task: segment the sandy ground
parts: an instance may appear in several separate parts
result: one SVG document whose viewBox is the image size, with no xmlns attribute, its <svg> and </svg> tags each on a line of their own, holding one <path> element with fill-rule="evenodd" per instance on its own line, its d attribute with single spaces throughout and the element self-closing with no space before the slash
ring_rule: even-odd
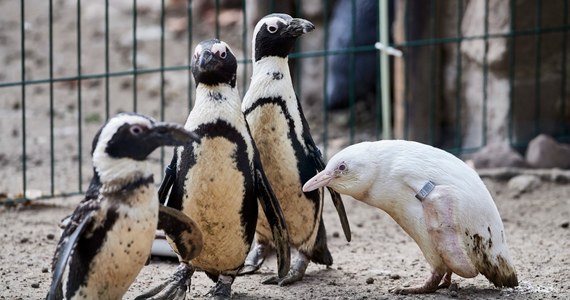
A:
<svg viewBox="0 0 570 300">
<path fill-rule="evenodd" d="M 266 277 L 275 273 L 275 259 L 267 260 L 260 273 L 236 279 L 233 286 L 233 299 L 436 299 L 457 297 L 463 299 L 570 299 L 570 230 L 567 225 L 570 220 L 570 185 L 547 183 L 528 193 L 513 197 L 506 187 L 505 182 L 487 181 L 487 185 L 494 195 L 504 222 L 511 253 L 515 261 L 521 286 L 514 289 L 496 289 L 482 275 L 472 279 L 454 278 L 459 287 L 458 291 L 441 290 L 432 295 L 412 296 L 393 295 L 389 291 L 392 287 L 419 284 L 429 275 L 429 268 L 417 246 L 389 216 L 381 211 L 345 197 L 345 202 L 353 234 L 353 242 L 345 242 L 332 202 L 327 202 L 324 218 L 327 226 L 329 245 L 335 261 L 331 268 L 311 264 L 303 281 L 288 287 L 265 286 L 259 283 Z M 80 197 L 37 201 L 30 205 L 10 208 L 0 208 L 0 236 L 2 240 L 0 254 L 0 299 L 39 299 L 44 297 L 50 283 L 49 265 L 59 236 L 58 221 L 74 209 Z M 153 258 L 150 264 L 144 268 L 124 298 L 130 299 L 167 278 L 176 267 L 177 263 L 159 258 Z M 204 274 L 197 272 L 193 278 L 189 298 L 202 298 L 213 284 Z"/>
</svg>

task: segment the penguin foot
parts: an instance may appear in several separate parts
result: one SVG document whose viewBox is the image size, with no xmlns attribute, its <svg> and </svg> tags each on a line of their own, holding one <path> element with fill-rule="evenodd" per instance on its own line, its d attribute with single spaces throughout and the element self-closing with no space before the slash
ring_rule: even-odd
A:
<svg viewBox="0 0 570 300">
<path fill-rule="evenodd" d="M 278 276 L 273 276 L 267 279 L 262 282 L 264 284 L 277 284 L 280 286 L 285 286 L 301 280 L 303 278 L 309 263 L 309 259 L 303 254 L 300 251 L 297 260 L 289 271 L 287 275 L 280 279 Z"/>
<path fill-rule="evenodd" d="M 256 242 L 252 250 L 248 254 L 245 261 L 243 268 L 238 272 L 238 276 L 244 275 L 251 274 L 259 270 L 270 250 L 271 249 L 267 245 Z"/>
<path fill-rule="evenodd" d="M 156 287 L 141 295 L 135 298 L 135 300 L 141 300 L 145 299 L 154 300 L 164 300 L 168 299 L 179 300 L 186 300 L 186 292 L 191 284 L 191 278 L 194 272 L 193 267 L 185 264 L 180 264 L 177 268 L 174 274 L 166 281 Z"/>
<path fill-rule="evenodd" d="M 233 278 L 229 276 L 220 275 L 216 284 L 208 293 L 207 295 L 212 299 L 217 300 L 222 300 L 231 299 L 231 287 L 233 282 Z"/>
<path fill-rule="evenodd" d="M 432 293 L 436 291 L 439 287 L 439 283 L 440 283 L 445 273 L 432 272 L 432 274 L 428 280 L 421 286 L 412 287 L 408 288 L 402 288 L 398 287 L 390 290 L 392 293 L 404 295 L 409 294 L 419 294 Z M 452 277 L 449 275 L 449 279 Z M 441 285 L 445 285 L 445 282 Z"/>
</svg>

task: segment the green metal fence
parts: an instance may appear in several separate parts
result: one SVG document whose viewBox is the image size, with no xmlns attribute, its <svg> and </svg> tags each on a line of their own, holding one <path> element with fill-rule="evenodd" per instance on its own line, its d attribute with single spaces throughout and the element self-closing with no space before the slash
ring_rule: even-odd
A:
<svg viewBox="0 0 570 300">
<path fill-rule="evenodd" d="M 5 204 L 28 199 L 81 194 L 91 176 L 90 145 L 93 134 L 109 116 L 123 110 L 142 112 L 159 119 L 183 123 L 192 106 L 194 85 L 187 62 L 191 59 L 194 46 L 199 38 L 214 36 L 234 41 L 230 44 L 238 55 L 241 94 L 246 92 L 250 73 L 250 43 L 252 27 L 251 7 L 263 5 L 267 13 L 280 10 L 284 3 L 289 3 L 290 14 L 303 17 L 307 3 L 300 1 L 244 1 L 229 8 L 220 1 L 167 1 L 93 1 L 22 0 L 0 2 L 0 51 L 6 66 L 0 74 L 0 99 L 1 133 L 0 164 L 4 165 L 1 172 L 0 196 Z M 476 151 L 487 144 L 489 103 L 493 101 L 488 94 L 489 86 L 496 78 L 489 78 L 495 65 L 488 63 L 490 40 L 506 40 L 507 73 L 502 75 L 508 84 L 508 141 L 518 149 L 524 149 L 531 136 L 546 131 L 563 141 L 568 141 L 567 64 L 568 0 L 558 0 L 560 22 L 553 24 L 543 12 L 556 1 L 509 1 L 509 29 L 502 32 L 491 32 L 489 27 L 491 7 L 498 1 L 484 0 L 484 28 L 481 34 L 465 35 L 462 26 L 467 6 L 479 0 L 394 1 L 404 15 L 399 24 L 405 29 L 399 39 L 395 36 L 390 46 L 404 51 L 403 58 L 390 58 L 391 68 L 379 64 L 388 57 L 378 52 L 379 62 L 371 74 L 376 74 L 377 90 L 384 92 L 384 103 L 378 91 L 372 107 L 359 112 L 355 90 L 358 82 L 350 81 L 349 109 L 331 113 L 326 107 L 326 76 L 321 76 L 318 82 L 308 81 L 305 71 L 316 68 L 321 75 L 330 72 L 326 56 L 349 53 L 350 76 L 355 76 L 354 59 L 361 53 L 378 51 L 373 44 L 356 46 L 353 38 L 351 47 L 333 50 L 327 46 L 330 33 L 328 27 L 335 1 L 319 0 L 318 25 L 322 31 L 322 43 L 315 49 L 307 49 L 303 36 L 290 58 L 294 68 L 294 84 L 299 95 L 304 95 L 311 86 L 318 85 L 320 93 L 311 104 L 303 102 L 316 138 L 326 154 L 339 148 L 334 139 L 345 136 L 341 146 L 367 139 L 377 139 L 393 136 L 426 142 L 459 154 Z M 467 99 L 465 92 L 470 86 L 462 70 L 469 61 L 461 46 L 470 42 L 484 43 L 481 69 L 480 124 L 482 135 L 476 145 L 467 145 L 464 136 Z M 550 123 L 543 115 L 545 87 L 545 78 L 554 76 L 543 63 L 545 52 L 560 54 L 556 72 L 558 117 Z M 528 93 L 527 82 L 532 80 L 533 103 L 531 125 L 517 119 L 518 93 Z M 534 41 L 533 66 L 529 66 L 516 54 L 517 45 L 529 42 L 529 38 Z M 534 24 L 529 28 L 520 26 L 521 8 L 526 13 L 531 2 Z M 426 21 L 420 24 L 425 30 L 420 34 L 414 33 L 414 14 L 421 7 Z M 161 173 L 168 150 L 163 150 L 154 157 L 156 174 Z M 444 71 L 454 69 L 453 88 L 446 87 Z M 382 10 L 389 2 L 380 0 L 381 20 L 388 17 Z M 452 5 L 455 11 L 454 15 L 440 15 Z M 391 19 L 385 23 L 395 28 L 397 20 Z M 353 19 L 346 30 L 356 31 Z M 353 16 L 358 1 L 351 0 Z M 523 75 L 516 70 L 535 70 Z M 343 118 L 348 120 L 340 125 L 334 121 Z M 358 125 L 362 118 L 373 121 Z M 427 80 L 419 81 L 421 71 Z M 532 126 L 531 135 L 523 129 Z M 206 12 L 214 13 L 209 22 Z M 385 24 L 379 32 L 388 32 Z M 556 50 L 551 49 L 553 43 L 559 45 Z M 426 117 L 416 122 L 417 115 Z M 159 61 L 155 65 L 144 61 Z M 399 70 L 398 61 L 404 65 Z"/>
</svg>

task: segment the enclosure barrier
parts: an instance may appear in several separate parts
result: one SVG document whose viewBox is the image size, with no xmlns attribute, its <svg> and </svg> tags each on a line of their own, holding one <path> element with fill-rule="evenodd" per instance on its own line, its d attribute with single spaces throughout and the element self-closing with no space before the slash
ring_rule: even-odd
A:
<svg viewBox="0 0 570 300">
<path fill-rule="evenodd" d="M 20 54 L 20 80 L 0 80 L 0 96 L 5 89 L 16 87 L 20 88 L 21 138 L 20 150 L 15 144 L 12 148 L 20 153 L 21 163 L 16 174 L 2 172 L 2 176 L 16 176 L 21 178 L 21 185 L 15 190 L 11 187 L 2 185 L 0 193 L 4 193 L 2 204 L 11 204 L 33 198 L 48 198 L 81 194 L 86 186 L 86 175 L 82 167 L 91 163 L 85 157 L 84 141 L 92 136 L 83 137 L 85 118 L 81 107 L 85 100 L 82 91 L 82 81 L 100 79 L 104 82 L 105 120 L 110 116 L 111 85 L 112 80 L 125 77 L 132 77 L 132 111 L 139 111 L 137 81 L 142 74 L 160 74 L 160 85 L 158 97 L 160 102 L 159 120 L 165 120 L 165 73 L 182 71 L 188 74 L 186 104 L 188 112 L 192 107 L 194 86 L 188 64 L 167 65 L 165 43 L 165 0 L 160 0 L 160 34 L 159 45 L 160 67 L 138 68 L 139 54 L 137 50 L 139 33 L 138 29 L 137 0 L 132 1 L 132 69 L 111 72 L 110 47 L 109 36 L 113 29 L 110 25 L 109 0 L 104 0 L 104 40 L 105 46 L 104 73 L 83 73 L 82 68 L 86 61 L 82 54 L 86 47 L 82 33 L 82 0 L 76 1 L 76 28 L 68 28 L 76 33 L 76 56 L 67 63 L 76 65 L 76 76 L 54 76 L 54 61 L 54 0 L 49 0 L 47 15 L 49 27 L 48 63 L 49 77 L 30 79 L 26 72 L 27 50 L 26 7 L 38 4 L 31 0 L 20 0 L 19 12 L 3 10 L 0 14 L 2 20 L 5 14 L 19 14 Z M 506 39 L 508 43 L 508 77 L 510 88 L 510 103 L 508 135 L 512 145 L 523 149 L 528 141 L 514 141 L 513 136 L 513 116 L 515 81 L 516 59 L 515 46 L 519 37 L 535 37 L 534 82 L 534 133 L 541 133 L 541 53 L 543 36 L 550 34 L 561 34 L 560 45 L 561 60 L 560 93 L 562 118 L 560 135 L 556 136 L 559 140 L 567 140 L 568 136 L 566 111 L 567 89 L 567 61 L 568 1 L 563 0 L 563 23 L 557 26 L 542 27 L 542 10 L 544 2 L 535 0 L 535 28 L 517 30 L 517 1 L 510 0 L 510 28 L 509 32 L 489 33 L 489 0 L 485 0 L 484 33 L 480 35 L 463 36 L 461 27 L 465 4 L 463 0 L 454 1 L 457 7 L 455 37 L 438 37 L 436 22 L 442 16 L 436 16 L 438 0 L 430 0 L 428 6 L 430 38 L 410 39 L 410 31 L 405 32 L 405 42 L 391 42 L 389 46 L 400 50 L 405 54 L 400 58 L 391 58 L 392 65 L 396 59 L 406 62 L 408 52 L 415 48 L 426 47 L 432 51 L 427 64 L 432 75 L 428 82 L 410 82 L 411 69 L 406 64 L 403 85 L 404 112 L 403 135 L 398 138 L 409 138 L 410 99 L 407 99 L 411 85 L 428 85 L 430 93 L 424 97 L 429 103 L 429 122 L 427 143 L 439 146 L 436 140 L 436 103 L 441 95 L 437 95 L 437 45 L 455 45 L 456 87 L 454 122 L 451 126 L 453 133 L 453 141 L 451 147 L 447 144 L 445 149 L 457 155 L 475 151 L 486 145 L 487 119 L 489 97 L 487 91 L 489 66 L 487 61 L 490 39 Z M 54 146 L 57 142 L 54 133 L 54 108 L 58 105 L 54 101 L 54 83 L 76 82 L 77 165 L 76 188 L 61 190 L 55 186 L 55 171 L 58 167 L 54 157 Z M 48 83 L 48 91 L 44 96 L 49 103 L 49 154 L 49 190 L 42 191 L 40 195 L 30 196 L 27 191 L 38 183 L 29 181 L 30 165 L 26 154 L 29 150 L 26 134 L 33 130 L 27 123 L 27 87 Z M 462 65 L 464 57 L 461 52 L 461 45 L 468 41 L 484 41 L 482 104 L 482 120 L 481 124 L 483 135 L 479 146 L 468 148 L 462 146 Z M 346 27 L 353 32 L 352 47 L 332 50 L 328 49 L 329 33 L 328 25 L 334 1 L 322 0 L 324 40 L 322 50 L 303 50 L 303 39 L 299 40 L 297 47 L 289 59 L 294 62 L 305 58 L 349 54 L 350 76 L 355 77 L 355 57 L 361 53 L 376 51 L 375 44 L 355 46 L 355 19 Z M 377 139 L 394 135 L 393 131 L 381 131 L 393 123 L 392 109 L 382 111 L 381 93 L 377 91 L 373 132 Z M 317 131 L 313 130 L 313 135 L 320 138 L 321 146 L 326 156 L 329 144 L 331 114 L 327 108 L 327 77 L 323 75 L 322 104 L 322 127 Z M 241 8 L 242 18 L 242 57 L 238 59 L 238 64 L 245 66 L 251 64 L 249 35 L 253 31 L 248 22 L 248 7 L 253 1 L 243 1 Z M 355 81 L 350 80 L 349 108 L 345 112 L 348 116 L 349 138 L 351 143 L 356 141 L 356 110 Z M 192 1 L 188 0 L 185 13 L 186 23 L 187 61 L 191 60 L 194 44 L 193 37 L 194 25 Z M 380 59 L 377 68 L 377 90 L 389 91 L 392 71 L 385 67 L 381 73 Z M 218 37 L 223 29 L 220 23 L 221 7 L 220 0 L 215 0 L 213 4 L 215 12 L 214 36 Z M 304 89 L 301 75 L 303 64 L 298 64 L 293 75 L 295 88 L 298 94 Z M 295 15 L 302 17 L 302 1 L 294 0 Z M 406 7 L 404 24 L 408 31 L 411 13 Z M 268 13 L 275 10 L 276 1 L 268 0 L 267 5 Z M 248 67 L 243 67 L 240 77 L 247 79 L 250 72 Z M 324 58 L 322 69 L 323 74 L 329 73 L 329 65 Z M 165 153 L 162 149 L 160 157 L 160 169 L 164 167 Z M 352 15 L 356 14 L 356 0 L 351 0 Z M 247 90 L 248 81 L 243 79 L 242 94 Z M 388 7 L 388 0 L 380 0 L 380 7 Z M 8 129 L 2 128 L 3 141 L 8 134 Z M 391 97 L 401 91 L 394 91 L 384 97 Z M 381 12 L 382 18 L 388 18 L 387 12 Z M 387 32 L 387 24 L 380 31 Z M 385 107 L 391 103 L 386 100 Z"/>
</svg>

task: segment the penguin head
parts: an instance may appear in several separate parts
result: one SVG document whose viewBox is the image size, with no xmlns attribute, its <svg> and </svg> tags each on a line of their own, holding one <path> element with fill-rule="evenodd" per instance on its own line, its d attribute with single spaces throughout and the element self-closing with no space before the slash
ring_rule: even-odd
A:
<svg viewBox="0 0 570 300">
<path fill-rule="evenodd" d="M 203 84 L 212 86 L 220 84 L 227 84 L 235 88 L 236 79 L 237 61 L 235 56 L 228 45 L 224 42 L 217 39 L 204 40 L 196 46 L 191 64 L 192 73 L 195 79 L 196 85 Z"/>
<path fill-rule="evenodd" d="M 263 17 L 257 24 L 254 30 L 253 37 L 253 47 L 254 51 L 253 58 L 255 62 L 265 57 L 274 56 L 285 58 L 292 50 L 295 42 L 298 37 L 315 29 L 315 26 L 310 22 L 304 19 L 298 18 L 293 18 L 287 14 L 275 13 Z"/>
<path fill-rule="evenodd" d="M 348 147 L 340 151 L 330 159 L 325 169 L 306 182 L 303 187 L 303 192 L 308 192 L 322 187 L 327 186 L 340 193 L 350 195 L 357 198 L 368 190 L 377 176 L 376 172 L 377 168 L 374 164 L 374 159 L 369 156 L 370 151 L 366 148 L 368 143 L 360 143 Z"/>
<path fill-rule="evenodd" d="M 160 123 L 149 117 L 132 113 L 122 113 L 110 119 L 99 131 L 94 138 L 92 152 L 94 169 L 102 182 L 113 180 L 132 172 L 146 173 L 147 169 L 146 164 L 146 158 L 157 148 L 161 146 L 175 146 L 184 145 L 192 141 L 199 141 L 199 137 L 194 133 L 186 131 L 183 127 L 175 124 L 167 123 Z"/>
</svg>

